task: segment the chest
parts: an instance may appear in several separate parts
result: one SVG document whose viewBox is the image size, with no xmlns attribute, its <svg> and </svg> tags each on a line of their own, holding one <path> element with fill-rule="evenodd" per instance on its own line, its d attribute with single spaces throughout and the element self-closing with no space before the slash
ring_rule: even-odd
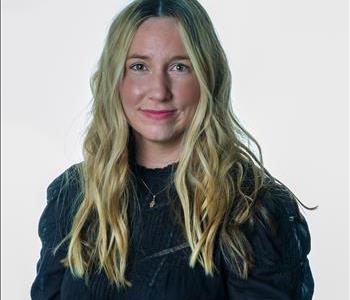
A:
<svg viewBox="0 0 350 300">
<path fill-rule="evenodd" d="M 151 256 L 136 260 L 134 262 L 128 270 L 126 277 L 132 282 L 132 287 L 118 290 L 115 285 L 109 283 L 104 273 L 97 273 L 92 274 L 88 283 L 85 283 L 83 279 L 73 277 L 69 269 L 66 269 L 61 288 L 61 300 L 76 299 L 82 300 L 89 299 L 100 300 L 111 299 L 150 299 L 154 300 L 159 299 L 199 299 L 203 300 L 226 299 L 225 288 L 224 281 L 219 273 L 215 273 L 214 277 L 205 274 L 203 269 L 198 262 L 193 269 L 188 264 L 189 248 L 179 245 L 174 247 L 168 248 Z"/>
<path fill-rule="evenodd" d="M 183 235 L 179 226 L 169 222 L 169 216 L 158 213 L 157 215 L 146 215 L 135 225 L 130 245 L 130 258 L 125 277 L 132 283 L 132 287 L 118 290 L 115 285 L 109 283 L 105 274 L 96 272 L 91 275 L 89 283 L 85 283 L 83 279 L 73 277 L 70 271 L 66 269 L 63 279 L 61 289 L 61 300 L 76 299 L 82 300 L 89 299 L 99 300 L 114 299 L 150 299 L 154 300 L 159 299 L 175 300 L 182 299 L 193 299 L 210 300 L 226 298 L 224 281 L 218 270 L 213 277 L 206 275 L 201 265 L 197 262 L 193 269 L 189 266 L 190 248 Z M 220 271 L 219 261 L 217 258 L 215 263 Z"/>
</svg>

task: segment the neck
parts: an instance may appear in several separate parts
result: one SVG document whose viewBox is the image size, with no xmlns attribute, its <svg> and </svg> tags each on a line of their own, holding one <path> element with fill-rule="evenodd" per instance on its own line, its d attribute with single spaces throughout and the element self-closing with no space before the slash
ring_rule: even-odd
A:
<svg viewBox="0 0 350 300">
<path fill-rule="evenodd" d="M 136 138 L 135 141 L 136 150 L 135 152 L 136 158 L 136 162 L 140 165 L 144 166 L 148 168 L 162 168 L 170 164 L 177 162 L 179 159 L 179 153 L 180 147 L 179 143 L 168 144 L 162 143 L 158 143 L 143 139 L 139 138 L 140 139 Z"/>
</svg>

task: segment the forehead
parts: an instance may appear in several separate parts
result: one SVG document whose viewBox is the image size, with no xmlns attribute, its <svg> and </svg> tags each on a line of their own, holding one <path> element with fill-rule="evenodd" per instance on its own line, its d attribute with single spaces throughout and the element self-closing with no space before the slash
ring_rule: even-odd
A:
<svg viewBox="0 0 350 300">
<path fill-rule="evenodd" d="M 142 54 L 150 56 L 154 53 L 158 54 L 163 53 L 171 52 L 171 55 L 175 53 L 179 55 L 187 53 L 181 37 L 176 18 L 170 17 L 150 17 L 141 24 L 138 28 L 136 32 L 132 42 L 129 50 L 129 54 L 131 55 L 136 52 Z"/>
</svg>

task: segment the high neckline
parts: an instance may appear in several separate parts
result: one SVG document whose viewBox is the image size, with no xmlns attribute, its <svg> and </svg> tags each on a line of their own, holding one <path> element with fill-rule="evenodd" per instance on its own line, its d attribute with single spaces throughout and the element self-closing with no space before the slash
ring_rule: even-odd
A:
<svg viewBox="0 0 350 300">
<path fill-rule="evenodd" d="M 147 167 L 142 165 L 138 163 L 136 163 L 136 166 L 141 169 L 149 171 L 154 171 L 154 172 L 167 170 L 177 166 L 178 164 L 178 162 L 174 162 L 172 163 L 171 163 L 163 167 L 157 167 L 151 168 L 153 167 Z"/>
</svg>

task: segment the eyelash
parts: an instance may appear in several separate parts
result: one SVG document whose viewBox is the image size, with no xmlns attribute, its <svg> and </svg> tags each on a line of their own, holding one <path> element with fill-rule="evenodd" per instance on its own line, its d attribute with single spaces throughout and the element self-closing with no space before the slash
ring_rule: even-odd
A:
<svg viewBox="0 0 350 300">
<path fill-rule="evenodd" d="M 144 66 L 145 65 L 141 63 L 137 63 L 132 65 L 129 67 L 129 68 L 135 71 L 140 71 L 142 70 L 137 70 L 133 69 L 135 66 L 140 65 Z M 186 70 L 189 71 L 190 67 L 184 64 L 180 63 L 174 65 L 177 66 L 185 67 Z"/>
</svg>

